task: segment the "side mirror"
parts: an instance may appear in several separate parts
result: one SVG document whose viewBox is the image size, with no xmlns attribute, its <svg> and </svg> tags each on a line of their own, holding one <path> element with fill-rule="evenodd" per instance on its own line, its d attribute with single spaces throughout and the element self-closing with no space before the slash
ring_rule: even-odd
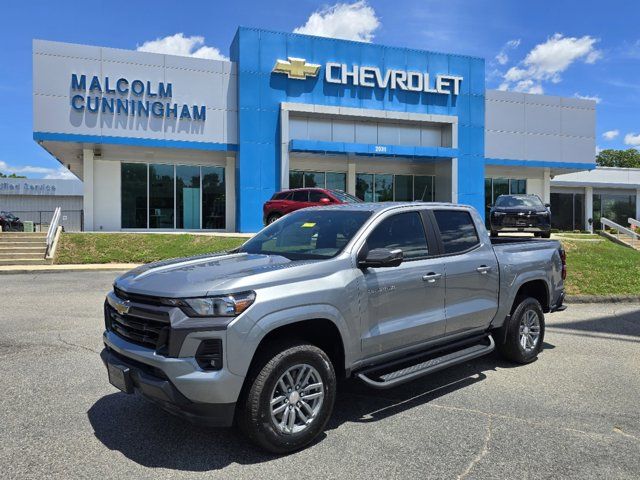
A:
<svg viewBox="0 0 640 480">
<path fill-rule="evenodd" d="M 364 268 L 397 267 L 403 262 L 403 253 L 401 249 L 396 249 L 392 250 L 385 248 L 376 248 L 378 249 L 373 249 L 367 252 L 366 256 L 358 261 L 358 266 Z"/>
<path fill-rule="evenodd" d="M 325 205 L 331 203 L 331 201 L 330 199 L 326 197 L 321 197 L 319 201 L 320 203 Z"/>
<path fill-rule="evenodd" d="M 549 203 L 545 203 L 544 206 L 548 208 L 552 207 L 551 206 L 551 204 Z"/>
</svg>

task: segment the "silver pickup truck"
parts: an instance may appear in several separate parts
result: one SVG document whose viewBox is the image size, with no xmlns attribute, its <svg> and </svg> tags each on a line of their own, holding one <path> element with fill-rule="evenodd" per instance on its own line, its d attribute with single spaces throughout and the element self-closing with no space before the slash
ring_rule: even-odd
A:
<svg viewBox="0 0 640 480">
<path fill-rule="evenodd" d="M 126 393 L 138 393 L 167 410 L 198 423 L 215 426 L 237 425 L 249 439 L 272 452 L 286 453 L 306 446 L 322 432 L 333 410 L 338 377 L 356 377 L 375 390 L 389 388 L 496 350 L 506 358 L 519 364 L 533 361 L 542 349 L 546 314 L 564 308 L 565 254 L 557 240 L 490 238 L 478 213 L 471 207 L 433 203 L 362 203 L 297 210 L 270 225 L 232 252 L 148 264 L 118 277 L 104 304 L 106 328 L 102 356 L 111 383 Z"/>
</svg>

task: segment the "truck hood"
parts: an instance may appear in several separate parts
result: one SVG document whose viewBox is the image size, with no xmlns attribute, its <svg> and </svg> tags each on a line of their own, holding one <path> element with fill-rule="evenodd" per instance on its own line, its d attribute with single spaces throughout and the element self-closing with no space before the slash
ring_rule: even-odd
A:
<svg viewBox="0 0 640 480">
<path fill-rule="evenodd" d="M 250 290 L 253 283 L 262 283 L 258 281 L 251 282 L 259 275 L 308 263 L 308 261 L 292 261 L 282 256 L 239 253 L 232 253 L 184 258 L 152 263 L 133 269 L 116 279 L 115 286 L 126 292 L 171 298 L 204 296 L 214 294 L 227 293 L 224 289 L 234 290 L 248 286 Z"/>
</svg>

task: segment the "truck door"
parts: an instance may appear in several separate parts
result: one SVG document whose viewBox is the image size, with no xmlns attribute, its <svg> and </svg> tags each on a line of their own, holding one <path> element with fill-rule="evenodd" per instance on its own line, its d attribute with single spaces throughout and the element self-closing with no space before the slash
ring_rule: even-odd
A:
<svg viewBox="0 0 640 480">
<path fill-rule="evenodd" d="M 499 275 L 497 259 L 489 241 L 482 242 L 470 213 L 465 210 L 438 209 L 433 211 L 433 217 L 441 239 L 440 245 L 445 263 L 446 281 L 446 335 L 487 327 L 495 316 L 498 307 Z"/>
<path fill-rule="evenodd" d="M 365 295 L 367 306 L 362 332 L 362 349 L 365 356 L 380 354 L 402 347 L 409 346 L 445 334 L 444 287 L 444 265 L 441 259 L 431 258 L 430 248 L 421 213 L 417 211 L 410 211 L 391 215 L 385 219 L 371 232 L 363 248 L 372 249 L 377 248 L 402 249 L 405 258 L 400 266 L 384 268 L 366 268 L 362 270 L 366 290 Z"/>
</svg>

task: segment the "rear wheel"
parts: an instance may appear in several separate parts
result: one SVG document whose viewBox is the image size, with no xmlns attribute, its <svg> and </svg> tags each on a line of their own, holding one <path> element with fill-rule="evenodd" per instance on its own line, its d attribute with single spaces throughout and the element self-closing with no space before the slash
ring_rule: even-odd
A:
<svg viewBox="0 0 640 480">
<path fill-rule="evenodd" d="M 490 232 L 490 236 L 493 237 L 498 237 L 498 232 L 494 230 L 491 230 Z"/>
<path fill-rule="evenodd" d="M 496 338 L 504 339 L 504 343 L 497 341 L 497 348 L 500 354 L 507 359 L 516 363 L 525 364 L 534 361 L 541 350 L 544 339 L 545 325 L 544 313 L 540 304 L 535 298 L 527 297 L 520 300 L 508 321 L 499 329 Z"/>
<path fill-rule="evenodd" d="M 279 219 L 283 215 L 276 213 L 269 215 L 267 219 L 267 225 L 273 223 Z"/>
<path fill-rule="evenodd" d="M 250 383 L 242 400 L 238 414 L 238 424 L 241 430 L 250 440 L 268 451 L 281 454 L 296 451 L 308 445 L 322 432 L 332 413 L 336 390 L 336 378 L 333 366 L 325 352 L 313 345 L 301 343 L 267 354 L 248 378 Z"/>
<path fill-rule="evenodd" d="M 551 233 L 549 232 L 543 232 L 539 235 L 543 238 L 548 238 L 546 239 L 550 238 Z"/>
</svg>

